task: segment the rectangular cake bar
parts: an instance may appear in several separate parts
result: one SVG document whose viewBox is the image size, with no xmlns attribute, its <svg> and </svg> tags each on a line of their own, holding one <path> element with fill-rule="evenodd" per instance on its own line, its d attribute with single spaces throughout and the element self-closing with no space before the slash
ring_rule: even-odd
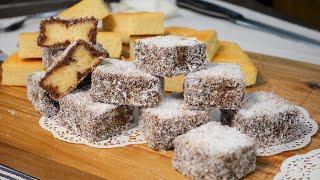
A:
<svg viewBox="0 0 320 180">
<path fill-rule="evenodd" d="M 256 169 L 256 148 L 254 139 L 240 132 L 234 128 L 229 128 L 231 127 L 221 125 L 217 122 L 210 122 L 177 137 L 174 141 L 174 146 L 173 167 L 183 174 L 193 179 L 240 179 Z"/>
<path fill-rule="evenodd" d="M 61 122 L 62 125 L 66 126 L 66 127 L 90 142 L 94 142 L 98 141 L 103 140 L 131 127 L 135 125 L 135 122 L 133 114 L 133 109 L 128 106 L 120 106 L 97 102 L 92 101 L 89 90 L 84 90 L 80 89 L 66 96 L 59 100 L 60 110 L 57 116 Z"/>
<path fill-rule="evenodd" d="M 37 32 L 30 32 L 26 33 L 20 33 L 18 39 L 18 50 L 19 58 L 25 59 L 26 58 L 41 58 L 43 54 L 43 48 L 39 47 L 37 44 L 37 39 L 39 35 L 39 33 Z"/>
<path fill-rule="evenodd" d="M 95 67 L 101 63 L 102 59 L 108 56 L 106 52 L 83 40 L 78 40 L 68 46 L 57 58 L 54 64 L 47 70 L 45 75 L 42 79 L 40 83 L 41 87 L 45 89 L 48 94 L 54 99 L 58 99 L 66 95 L 77 87 L 77 86 L 86 76 L 92 72 Z"/>
<path fill-rule="evenodd" d="M 209 120 L 209 111 L 203 111 L 183 109 L 183 98 L 172 95 L 164 98 L 157 107 L 151 108 L 142 109 L 141 116 L 141 121 L 144 127 L 144 131 L 146 140 L 149 146 L 154 149 L 158 150 L 165 149 L 170 149 L 174 147 L 172 143 L 175 137 L 185 133 L 189 130 L 199 126 L 208 122 Z"/>
<path fill-rule="evenodd" d="M 59 106 L 58 102 L 54 100 L 46 93 L 44 89 L 40 87 L 40 79 L 44 77 L 45 73 L 44 71 L 39 71 L 41 72 L 36 72 L 29 75 L 27 82 L 27 95 L 29 100 L 35 108 L 38 111 L 43 115 L 50 117 L 54 116 L 58 111 L 59 110 Z"/>
<path fill-rule="evenodd" d="M 184 74 L 202 69 L 207 66 L 206 54 L 205 53 L 207 48 L 206 44 L 193 38 L 188 38 L 180 36 L 175 36 L 169 35 L 167 36 L 159 36 L 146 38 L 138 40 L 134 45 L 135 51 L 136 62 L 136 66 L 140 69 L 151 74 L 163 77 L 168 76 L 175 76 L 180 74 Z"/>
<path fill-rule="evenodd" d="M 160 78 L 144 72 L 136 68 L 133 62 L 128 62 L 115 59 L 107 59 L 104 65 L 98 66 L 94 71 L 92 75 L 92 81 L 91 94 L 92 98 L 96 101 L 122 105 L 143 106 L 147 107 L 157 105 L 161 99 L 163 91 L 163 80 Z"/>
<path fill-rule="evenodd" d="M 238 111 L 232 121 L 232 126 L 233 126 L 242 132 L 256 139 L 256 141 L 261 147 L 265 146 L 276 145 L 293 141 L 298 139 L 302 137 L 299 120 L 301 111 L 297 107 L 286 100 L 274 94 L 266 92 L 256 92 L 249 94 L 245 97 L 245 106 Z"/>
<path fill-rule="evenodd" d="M 53 48 L 61 47 L 65 47 L 74 42 L 80 39 L 90 42 L 94 44 L 96 43 L 97 27 L 98 20 L 92 17 L 91 18 L 87 18 L 71 19 L 67 20 L 56 17 L 52 17 L 41 21 L 40 26 L 40 30 L 37 44 L 42 47 Z"/>
<path fill-rule="evenodd" d="M 243 105 L 243 101 L 245 93 L 245 81 L 243 73 L 241 71 L 239 66 L 235 64 L 218 63 L 216 64 L 212 64 L 206 69 L 201 70 L 196 72 L 190 73 L 185 77 L 184 88 L 184 100 L 187 107 L 193 109 L 202 109 L 214 107 L 224 109 L 231 109 L 235 110 L 241 108 Z"/>
</svg>

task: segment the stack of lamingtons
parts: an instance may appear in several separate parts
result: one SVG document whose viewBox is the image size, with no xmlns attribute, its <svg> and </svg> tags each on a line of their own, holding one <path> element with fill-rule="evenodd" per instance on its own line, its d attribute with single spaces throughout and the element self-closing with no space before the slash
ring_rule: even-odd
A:
<svg viewBox="0 0 320 180">
<path fill-rule="evenodd" d="M 248 57 L 236 44 L 218 41 L 216 32 L 211 30 L 199 31 L 188 28 L 170 27 L 163 29 L 163 13 L 116 13 L 108 16 L 103 1 L 86 0 L 56 16 L 41 21 L 39 33 L 20 35 L 19 56 L 24 58 L 41 56 L 45 68 L 32 69 L 33 74 L 28 77 L 27 92 L 29 100 L 42 115 L 59 119 L 59 123 L 90 143 L 104 140 L 141 123 L 147 143 L 152 148 L 156 150 L 174 149 L 173 167 L 184 174 L 197 179 L 238 179 L 255 170 L 256 147 L 275 145 L 289 142 L 300 138 L 299 120 L 301 115 L 299 108 L 282 98 L 271 93 L 261 92 L 246 94 L 246 87 L 255 83 L 257 70 Z M 130 43 L 131 61 L 118 60 L 122 48 L 113 48 L 110 44 Z M 4 67 L 6 82 L 13 82 L 11 77 L 16 68 L 9 68 L 8 62 Z M 221 119 L 214 119 L 209 115 L 213 109 L 221 111 Z M 103 29 L 111 32 L 98 32 L 98 19 L 103 19 Z M 165 95 L 164 90 L 181 93 Z M 117 41 L 105 37 L 112 33 L 112 37 L 118 37 Z M 33 43 L 23 44 L 25 38 Z M 30 48 L 39 50 L 23 51 Z M 93 10 L 82 13 L 87 8 Z M 140 113 L 133 113 L 138 109 Z M 213 120 L 222 122 L 209 122 Z M 138 119 L 133 114 L 138 114 Z"/>
</svg>

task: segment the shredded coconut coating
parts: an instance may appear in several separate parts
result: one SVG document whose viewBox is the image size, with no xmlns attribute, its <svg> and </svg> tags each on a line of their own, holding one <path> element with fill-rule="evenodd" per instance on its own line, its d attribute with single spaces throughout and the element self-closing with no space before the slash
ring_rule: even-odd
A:
<svg viewBox="0 0 320 180">
<path fill-rule="evenodd" d="M 47 69 L 54 63 L 56 58 L 63 52 L 64 48 L 43 48 L 43 52 L 42 61 L 45 68 L 46 69 Z"/>
<path fill-rule="evenodd" d="M 126 106 L 121 106 L 97 102 L 94 102 L 91 97 L 88 90 L 83 90 L 81 89 L 71 93 L 59 100 L 60 108 L 57 117 L 60 121 L 62 125 L 66 126 L 70 130 L 84 138 L 90 142 L 94 142 L 98 141 L 103 140 L 116 134 L 122 131 L 130 128 L 135 125 L 135 120 L 133 114 L 133 108 Z"/>
<path fill-rule="evenodd" d="M 214 107 L 224 109 L 229 109 L 236 110 L 242 107 L 246 88 L 244 76 L 240 69 L 240 66 L 236 64 L 224 63 L 213 63 L 206 69 L 201 70 L 197 72 L 190 73 L 185 77 L 184 88 L 184 101 L 186 106 L 191 109 L 204 109 Z"/>
<path fill-rule="evenodd" d="M 208 111 L 189 110 L 183 108 L 183 98 L 172 95 L 164 98 L 157 107 L 151 108 L 142 109 L 141 117 L 141 121 L 144 127 L 146 141 L 150 147 L 157 150 L 164 149 L 169 149 L 173 148 L 172 142 L 174 138 L 180 135 L 185 133 L 189 130 L 208 122 L 210 118 Z"/>
<path fill-rule="evenodd" d="M 92 75 L 92 82 L 91 95 L 94 101 L 105 102 L 114 104 L 125 105 L 139 106 L 146 107 L 154 106 L 158 104 L 162 97 L 163 91 L 163 79 L 142 71 L 138 69 L 134 66 L 133 62 L 128 62 L 115 59 L 106 59 L 103 65 L 97 67 L 94 71 Z"/>
<path fill-rule="evenodd" d="M 297 107 L 286 100 L 274 94 L 266 92 L 257 92 L 246 95 L 245 100 L 245 106 L 237 112 L 232 122 L 232 126 L 233 126 L 242 132 L 256 139 L 257 143 L 261 146 L 265 146 L 276 145 L 293 141 L 301 138 L 301 132 L 299 126 L 299 122 L 300 112 Z"/>
<path fill-rule="evenodd" d="M 45 73 L 46 72 L 42 71 L 40 72 L 36 72 L 30 75 L 29 76 L 27 80 L 27 95 L 29 100 L 35 108 L 38 111 L 43 115 L 49 117 L 54 116 L 57 112 L 59 108 L 59 104 L 48 95 L 43 88 L 40 87 L 40 79 L 44 77 Z"/>
<path fill-rule="evenodd" d="M 210 122 L 177 137 L 174 141 L 174 148 L 173 167 L 185 175 L 190 177 L 193 179 L 240 179 L 256 169 L 256 148 L 254 139 L 238 131 L 234 128 L 224 126 L 217 122 Z"/>
<path fill-rule="evenodd" d="M 159 36 L 146 38 L 136 41 L 134 48 L 135 48 L 136 66 L 140 69 L 151 74 L 162 77 L 167 76 L 175 76 L 180 74 L 184 74 L 202 69 L 206 67 L 208 63 L 206 59 L 206 44 L 193 38 L 188 38 L 180 36 L 175 36 L 169 35 L 167 36 Z"/>
</svg>

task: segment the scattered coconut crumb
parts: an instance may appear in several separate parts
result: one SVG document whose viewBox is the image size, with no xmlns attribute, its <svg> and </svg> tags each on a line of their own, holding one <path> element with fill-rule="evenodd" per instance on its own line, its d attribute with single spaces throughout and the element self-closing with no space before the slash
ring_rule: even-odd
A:
<svg viewBox="0 0 320 180">
<path fill-rule="evenodd" d="M 12 115 L 14 116 L 16 113 L 16 111 L 12 109 L 9 109 L 8 112 Z"/>
</svg>

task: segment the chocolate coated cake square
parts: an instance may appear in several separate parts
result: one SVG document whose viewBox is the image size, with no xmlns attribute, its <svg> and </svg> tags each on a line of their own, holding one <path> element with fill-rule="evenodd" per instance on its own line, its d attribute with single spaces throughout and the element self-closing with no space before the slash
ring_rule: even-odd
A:
<svg viewBox="0 0 320 180">
<path fill-rule="evenodd" d="M 133 114 L 133 108 L 128 106 L 120 106 L 97 102 L 92 101 L 89 90 L 76 90 L 75 92 L 71 93 L 59 100 L 60 110 L 57 116 L 62 124 L 75 133 L 90 142 L 94 142 L 106 139 L 117 134 L 122 131 L 130 128 L 135 125 L 135 120 Z"/>
<path fill-rule="evenodd" d="M 193 72 L 202 69 L 207 66 L 206 54 L 206 44 L 193 38 L 188 38 L 180 36 L 175 36 L 169 35 L 167 36 L 160 36 L 152 37 L 141 39 L 136 41 L 134 47 L 135 48 L 136 66 L 140 69 L 151 74 L 162 77 L 167 76 L 175 76 L 181 74 L 185 74 L 189 72 Z"/>
<path fill-rule="evenodd" d="M 217 122 L 210 122 L 206 124 L 191 130 L 185 134 L 177 137 L 174 141 L 174 146 L 173 167 L 183 174 L 194 179 L 240 179 L 256 169 L 256 148 L 254 139 L 240 132 L 234 128 L 222 125 Z"/>
<path fill-rule="evenodd" d="M 276 145 L 293 141 L 299 139 L 302 135 L 299 126 L 300 111 L 297 107 L 286 100 L 274 94 L 266 92 L 257 92 L 246 95 L 245 100 L 245 106 L 238 111 L 232 121 L 232 126 L 233 126 L 242 132 L 256 139 L 259 146 L 265 146 Z"/>
<path fill-rule="evenodd" d="M 174 138 L 180 135 L 185 133 L 189 130 L 199 126 L 209 121 L 209 111 L 188 110 L 183 108 L 183 98 L 172 95 L 164 98 L 157 107 L 151 108 L 142 109 L 141 117 L 141 121 L 144 127 L 146 141 L 150 147 L 157 150 L 164 149 L 169 149 L 173 148 L 172 142 Z"/>
<path fill-rule="evenodd" d="M 158 104 L 162 97 L 163 91 L 163 82 L 162 78 L 157 77 L 150 74 L 142 71 L 138 69 L 134 66 L 133 62 L 128 62 L 115 59 L 106 59 L 104 65 L 98 66 L 92 74 L 92 82 L 91 95 L 94 101 L 104 102 L 114 104 L 123 105 L 140 106 L 147 107 L 154 106 Z"/>
<path fill-rule="evenodd" d="M 184 101 L 186 106 L 191 109 L 204 109 L 214 107 L 222 109 L 231 109 L 235 110 L 241 108 L 243 105 L 243 100 L 245 93 L 245 81 L 244 76 L 240 69 L 240 66 L 236 64 L 224 63 L 215 63 L 217 64 L 212 64 L 206 69 L 201 70 L 197 72 L 190 73 L 185 77 L 184 86 Z"/>
</svg>

